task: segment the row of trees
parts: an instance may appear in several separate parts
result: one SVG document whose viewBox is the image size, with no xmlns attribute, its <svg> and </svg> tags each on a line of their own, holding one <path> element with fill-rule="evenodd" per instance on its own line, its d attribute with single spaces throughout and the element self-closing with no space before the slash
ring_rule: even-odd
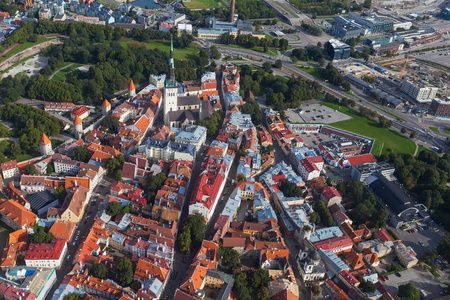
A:
<svg viewBox="0 0 450 300">
<path fill-rule="evenodd" d="M 5 88 L 4 101 L 6 103 L 15 101 L 24 96 L 53 101 L 82 101 L 89 103 L 100 100 L 116 91 L 126 89 L 131 77 L 136 84 L 147 80 L 149 74 L 158 74 L 167 73 L 168 53 L 163 52 L 158 49 L 148 50 L 145 43 L 130 42 L 128 47 L 124 48 L 117 40 L 124 36 L 145 42 L 151 39 L 158 39 L 164 42 L 170 39 L 171 34 L 159 31 L 134 29 L 128 32 L 122 28 L 107 26 L 100 26 L 83 23 L 60 23 L 43 20 L 36 23 L 25 24 L 13 35 L 4 42 L 6 46 L 16 43 L 36 34 L 61 33 L 69 36 L 62 45 L 55 45 L 47 49 L 44 54 L 49 57 L 49 64 L 41 71 L 41 75 L 34 76 L 30 79 L 25 75 L 20 75 L 3 81 L 0 86 Z M 206 59 L 175 60 L 176 78 L 181 81 L 190 80 L 197 78 L 196 67 L 204 68 L 208 63 L 209 54 L 206 52 Z M 65 64 L 65 62 L 70 62 L 92 65 L 87 73 L 81 72 L 64 82 L 46 79 Z M 190 34 L 175 38 L 175 45 L 181 48 L 188 47 L 193 38 Z"/>
<path fill-rule="evenodd" d="M 152 203 L 158 191 L 163 185 L 167 178 L 167 176 L 162 172 L 152 176 L 148 176 L 146 179 L 145 184 L 143 187 L 147 193 L 147 201 L 151 203 Z"/>
<path fill-rule="evenodd" d="M 184 219 L 181 223 L 181 230 L 178 239 L 179 246 L 181 251 L 185 252 L 189 251 L 192 243 L 199 245 L 205 237 L 205 232 L 206 226 L 204 217 L 200 214 L 196 214 Z"/>
<path fill-rule="evenodd" d="M 322 29 L 318 26 L 314 24 L 304 23 L 302 23 L 301 28 L 306 32 L 314 36 L 321 36 L 322 34 Z"/>
<path fill-rule="evenodd" d="M 332 216 L 325 203 L 323 200 L 317 200 L 314 206 L 314 211 L 317 212 L 320 217 L 320 220 L 317 218 L 316 222 L 320 221 L 327 227 L 328 227 L 332 226 L 333 222 L 333 220 Z"/>
<path fill-rule="evenodd" d="M 285 180 L 282 181 L 280 185 L 280 191 L 282 191 L 285 197 L 295 197 L 300 198 L 298 197 L 303 197 L 303 193 L 300 187 L 296 185 L 296 184 L 285 179 Z"/>
<path fill-rule="evenodd" d="M 113 175 L 117 181 L 122 179 L 122 167 L 125 160 L 125 159 L 124 155 L 120 154 L 115 157 L 107 159 L 105 166 L 109 174 Z"/>
<path fill-rule="evenodd" d="M 306 80 L 300 77 L 291 77 L 287 82 L 284 78 L 277 77 L 263 69 L 259 69 L 254 73 L 250 67 L 251 66 L 243 65 L 241 67 L 241 78 L 240 85 L 242 92 L 252 91 L 256 95 L 260 95 L 266 93 L 266 104 L 273 106 L 277 111 L 282 111 L 287 107 L 296 107 L 300 106 L 302 101 L 313 99 L 321 96 L 321 87 L 317 82 Z M 270 63 L 266 68 L 271 69 Z"/>
<path fill-rule="evenodd" d="M 256 0 L 237 0 L 235 4 L 236 11 L 239 15 L 239 18 L 244 19 L 242 20 L 255 19 L 276 18 L 277 16 L 276 12 L 268 7 L 264 2 Z"/>
<path fill-rule="evenodd" d="M 283 38 L 281 39 L 272 39 L 272 40 L 265 38 L 259 38 L 255 36 L 249 35 L 238 35 L 236 36 L 226 33 L 221 36 L 221 43 L 226 45 L 233 44 L 239 45 L 248 48 L 253 48 L 258 46 L 263 47 L 263 52 L 268 52 L 269 47 L 279 47 L 280 51 L 287 50 L 289 42 L 288 40 Z"/>
<path fill-rule="evenodd" d="M 218 110 L 212 114 L 209 120 L 197 120 L 196 124 L 199 125 L 203 126 L 207 128 L 207 135 L 210 136 L 215 136 L 218 132 L 222 123 L 223 119 L 223 114 L 224 114 L 222 110 Z"/>
<path fill-rule="evenodd" d="M 320 73 L 322 77 L 323 78 L 327 80 L 332 84 L 337 85 L 335 86 L 340 86 L 346 91 L 350 91 L 351 87 L 351 84 L 347 81 L 344 78 L 337 70 L 333 65 L 330 61 L 325 69 L 319 69 Z"/>
<path fill-rule="evenodd" d="M 295 60 L 306 61 L 311 60 L 316 61 L 323 65 L 325 64 L 325 58 L 320 48 L 312 46 L 304 48 L 297 48 L 292 51 L 291 59 Z"/>
</svg>

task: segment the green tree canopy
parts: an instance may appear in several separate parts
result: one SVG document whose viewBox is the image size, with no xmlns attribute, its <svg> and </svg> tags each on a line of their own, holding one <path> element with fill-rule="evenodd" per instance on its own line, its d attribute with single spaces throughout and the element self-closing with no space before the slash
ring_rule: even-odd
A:
<svg viewBox="0 0 450 300">
<path fill-rule="evenodd" d="M 72 159 L 77 160 L 75 161 L 85 162 L 87 158 L 87 150 L 85 147 L 81 146 L 78 146 L 74 148 L 72 152 Z"/>
<path fill-rule="evenodd" d="M 105 279 L 107 274 L 107 268 L 104 264 L 100 263 L 98 263 L 94 258 L 93 262 L 93 266 L 89 273 L 92 276 L 97 277 L 95 278 Z"/>
<path fill-rule="evenodd" d="M 221 254 L 222 264 L 223 267 L 230 271 L 235 269 L 240 268 L 241 264 L 240 254 L 237 251 L 233 249 L 228 247 L 224 247 Z"/>
<path fill-rule="evenodd" d="M 398 288 L 398 296 L 399 296 L 401 300 L 415 300 L 420 299 L 420 292 L 412 283 L 409 283 L 401 285 Z"/>
<path fill-rule="evenodd" d="M 108 205 L 106 213 L 111 216 L 114 217 L 121 213 L 122 211 L 121 203 L 117 201 L 113 201 L 108 204 Z"/>
<path fill-rule="evenodd" d="M 117 281 L 121 286 L 125 287 L 129 285 L 133 280 L 133 267 L 131 262 L 127 257 L 123 257 L 116 263 L 117 277 L 116 276 Z"/>
</svg>

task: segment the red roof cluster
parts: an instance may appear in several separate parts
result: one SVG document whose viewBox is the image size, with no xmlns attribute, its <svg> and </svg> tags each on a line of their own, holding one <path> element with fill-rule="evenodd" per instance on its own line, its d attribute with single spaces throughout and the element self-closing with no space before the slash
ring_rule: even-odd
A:
<svg viewBox="0 0 450 300">
<path fill-rule="evenodd" d="M 80 117 L 81 116 L 90 110 L 87 107 L 83 106 L 80 107 L 72 111 L 71 114 L 72 115 Z"/>
<path fill-rule="evenodd" d="M 46 244 L 46 243 L 33 244 L 35 243 L 29 244 L 29 248 L 25 257 L 25 260 L 59 260 L 64 248 L 66 244 L 66 239 L 53 239 L 50 243 Z"/>
<path fill-rule="evenodd" d="M 351 166 L 366 164 L 371 163 L 377 162 L 376 161 L 375 157 L 372 154 L 368 153 L 370 154 L 365 154 L 348 157 L 347 159 Z"/>
</svg>

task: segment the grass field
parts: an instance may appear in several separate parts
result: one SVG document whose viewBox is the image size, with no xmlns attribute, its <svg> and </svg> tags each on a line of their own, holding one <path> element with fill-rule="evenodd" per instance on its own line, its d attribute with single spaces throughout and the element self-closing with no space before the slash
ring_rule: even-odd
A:
<svg viewBox="0 0 450 300">
<path fill-rule="evenodd" d="M 182 49 L 174 49 L 174 58 L 180 60 L 191 59 L 195 59 L 199 50 L 200 46 L 194 43 L 191 43 L 190 47 Z M 154 41 L 142 42 L 142 44 L 145 44 L 149 49 L 153 49 L 157 48 L 160 50 L 169 54 L 170 50 L 170 41 L 164 42 L 165 43 Z M 123 38 L 118 41 L 124 48 L 128 48 L 128 43 L 133 42 L 137 43 L 134 39 Z"/>
<path fill-rule="evenodd" d="M 450 135 L 450 129 L 448 129 L 444 128 L 443 130 L 445 133 Z"/>
<path fill-rule="evenodd" d="M 192 0 L 192 2 L 183 2 L 184 5 L 189 9 L 203 9 L 216 8 L 222 6 L 220 5 L 222 4 L 215 0 Z"/>
<path fill-rule="evenodd" d="M 10 57 L 15 54 L 20 52 L 33 46 L 37 44 L 39 44 L 48 40 L 56 38 L 57 37 L 48 37 L 50 38 L 44 37 L 40 37 L 35 43 L 31 42 L 27 42 L 20 44 L 15 48 L 11 51 L 10 51 L 5 55 L 0 56 L 0 62 Z"/>
<path fill-rule="evenodd" d="M 227 46 L 222 46 L 225 47 L 241 49 L 251 50 L 256 51 L 264 54 L 263 47 L 248 48 L 236 45 L 225 45 Z M 273 47 L 269 47 L 268 52 L 264 53 L 266 54 L 271 55 L 276 55 L 277 53 L 277 49 Z"/>
<path fill-rule="evenodd" d="M 354 119 L 329 124 L 332 126 L 355 133 L 360 134 L 375 139 L 375 143 L 372 149 L 372 155 L 379 156 L 381 151 L 381 154 L 385 154 L 389 153 L 389 149 L 396 153 L 407 153 L 414 154 L 416 146 L 414 142 L 386 128 L 382 128 L 374 121 L 368 119 L 360 115 L 356 112 L 346 107 L 341 106 L 339 110 L 339 105 L 333 103 L 323 102 L 321 104 L 337 110 L 352 117 Z"/>
<path fill-rule="evenodd" d="M 77 68 L 81 66 L 81 64 L 74 64 L 60 71 L 51 79 L 61 81 L 66 81 L 68 77 L 69 74 L 70 76 L 71 77 L 75 77 L 82 71 L 78 70 L 74 70 Z"/>
<path fill-rule="evenodd" d="M 428 128 L 434 132 L 439 133 L 439 129 L 436 127 L 430 127 Z"/>
</svg>

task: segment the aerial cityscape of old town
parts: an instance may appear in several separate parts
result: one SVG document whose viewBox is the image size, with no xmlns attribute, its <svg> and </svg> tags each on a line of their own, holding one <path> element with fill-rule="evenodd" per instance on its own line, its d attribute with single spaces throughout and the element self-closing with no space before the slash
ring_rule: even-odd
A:
<svg viewBox="0 0 450 300">
<path fill-rule="evenodd" d="M 367 300 L 450 300 L 450 27 L 450 0 L 0 0 L 0 299 L 13 300 L 201 300 Z"/>
</svg>

